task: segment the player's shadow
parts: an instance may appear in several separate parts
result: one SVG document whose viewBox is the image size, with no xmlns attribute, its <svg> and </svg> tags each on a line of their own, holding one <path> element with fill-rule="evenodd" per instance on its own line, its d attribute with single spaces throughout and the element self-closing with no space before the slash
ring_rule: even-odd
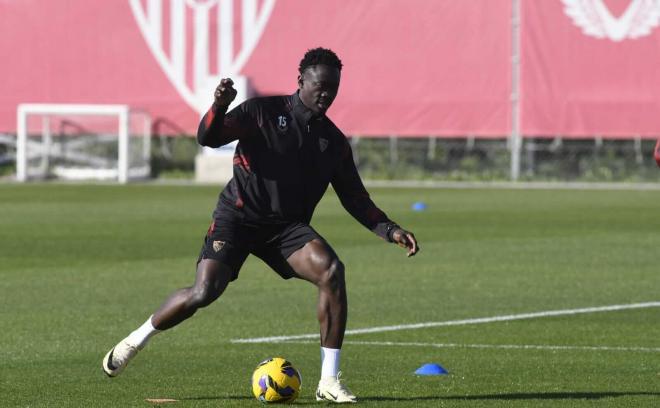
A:
<svg viewBox="0 0 660 408">
<path fill-rule="evenodd" d="M 216 400 L 254 400 L 255 398 L 246 394 L 247 395 L 232 395 L 226 396 L 228 395 L 220 396 L 202 396 L 186 397 L 178 398 L 178 400 L 185 401 L 193 401 Z"/>
<path fill-rule="evenodd" d="M 256 401 L 255 398 L 246 394 L 247 395 L 241 395 L 207 396 L 194 396 L 177 398 L 177 400 L 182 401 L 210 401 L 233 400 L 244 400 L 254 402 Z M 313 397 L 309 398 L 301 397 L 303 398 L 298 398 L 295 402 L 295 406 L 303 406 L 308 405 L 313 406 L 319 406 L 317 401 L 315 401 Z"/>
<path fill-rule="evenodd" d="M 478 400 L 570 400 L 577 399 L 596 400 L 606 398 L 633 396 L 660 396 L 660 392 L 561 392 L 539 393 L 515 393 L 493 394 L 471 395 L 460 395 L 438 396 L 403 397 L 399 398 L 395 397 L 368 397 L 360 398 L 361 401 L 418 401 L 461 400 L 471 401 Z"/>
<path fill-rule="evenodd" d="M 580 399 L 589 400 L 597 400 L 605 398 L 610 398 L 632 396 L 649 396 L 660 397 L 660 392 L 632 392 L 575 392 L 521 393 L 488 394 L 476 395 L 454 395 L 432 396 L 392 397 L 359 397 L 360 401 L 388 402 L 405 401 L 424 401 L 463 400 L 467 401 L 486 400 L 576 400 Z M 178 400 L 185 401 L 224 400 L 254 400 L 253 396 L 243 395 L 235 395 L 213 396 L 195 396 L 178 398 Z M 297 401 L 298 405 L 316 405 L 312 401 L 308 404 L 305 398 L 302 398 Z"/>
</svg>

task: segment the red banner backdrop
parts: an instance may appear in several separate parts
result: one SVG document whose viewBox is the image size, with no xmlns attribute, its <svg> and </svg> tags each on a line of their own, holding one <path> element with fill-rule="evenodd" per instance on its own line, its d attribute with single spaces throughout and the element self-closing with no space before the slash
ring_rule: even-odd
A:
<svg viewBox="0 0 660 408">
<path fill-rule="evenodd" d="M 509 127 L 509 0 L 473 0 L 465 3 L 451 0 L 397 0 L 385 1 L 357 0 L 322 0 L 310 2 L 291 0 L 200 1 L 186 0 L 137 0 L 94 2 L 83 0 L 0 0 L 1 29 L 0 48 L 5 61 L 0 69 L 4 84 L 0 97 L 0 131 L 14 132 L 17 103 L 121 103 L 148 110 L 156 120 L 165 120 L 187 132 L 195 133 L 202 98 L 210 98 L 218 75 L 246 75 L 258 94 L 291 93 L 296 89 L 297 66 L 307 48 L 322 46 L 334 49 L 345 63 L 340 94 L 328 114 L 349 135 L 505 135 Z"/>
<path fill-rule="evenodd" d="M 641 136 L 652 137 L 660 134 L 660 62 L 660 10 L 656 1 L 636 0 L 564 0 L 560 1 L 523 1 L 521 42 L 522 54 L 521 90 L 522 94 L 522 130 L 527 135 L 578 137 L 590 136 L 615 137 Z"/>
<path fill-rule="evenodd" d="M 147 110 L 157 122 L 170 124 L 161 131 L 194 133 L 201 112 L 207 107 L 219 76 L 247 77 L 257 94 L 291 93 L 296 89 L 297 66 L 306 49 L 322 45 L 336 50 L 345 65 L 340 93 L 329 114 L 348 135 L 457 136 L 503 137 L 511 131 L 511 28 L 512 0 L 315 0 L 124 0 L 97 2 L 82 0 L 0 0 L 0 41 L 2 89 L 0 96 L 0 132 L 15 132 L 18 103 L 117 103 Z M 660 134 L 660 69 L 660 13 L 654 0 L 587 0 L 521 1 L 521 109 L 523 134 L 535 136 L 650 136 Z"/>
</svg>

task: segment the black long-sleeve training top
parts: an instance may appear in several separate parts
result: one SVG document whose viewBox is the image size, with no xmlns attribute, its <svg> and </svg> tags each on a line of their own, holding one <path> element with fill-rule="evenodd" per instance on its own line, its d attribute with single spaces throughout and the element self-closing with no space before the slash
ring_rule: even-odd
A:
<svg viewBox="0 0 660 408">
<path fill-rule="evenodd" d="M 205 114 L 200 123 L 197 136 L 198 141 L 202 146 L 219 147 L 238 139 L 233 162 L 233 177 L 220 194 L 214 218 L 225 209 L 238 210 L 250 221 L 264 223 L 310 222 L 316 206 L 331 183 L 345 209 L 364 226 L 388 241 L 388 233 L 395 224 L 373 203 L 362 182 L 353 161 L 351 148 L 346 137 L 327 116 L 315 114 L 304 105 L 296 92 L 292 95 L 260 97 L 247 100 L 229 112 L 215 105 Z"/>
</svg>

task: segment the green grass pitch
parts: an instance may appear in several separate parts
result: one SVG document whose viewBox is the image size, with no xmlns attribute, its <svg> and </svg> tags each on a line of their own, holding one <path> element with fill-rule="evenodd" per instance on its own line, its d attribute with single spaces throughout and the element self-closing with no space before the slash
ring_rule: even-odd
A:
<svg viewBox="0 0 660 408">
<path fill-rule="evenodd" d="M 285 356 L 303 373 L 303 390 L 295 405 L 315 405 L 314 392 L 319 373 L 319 349 L 316 340 L 248 344 L 232 343 L 232 339 L 317 333 L 315 288 L 299 280 L 284 281 L 252 257 L 221 299 L 176 328 L 154 338 L 119 378 L 109 379 L 101 372 L 101 359 L 110 347 L 139 325 L 174 289 L 192 284 L 194 264 L 220 188 L 210 186 L 9 184 L 0 185 L 0 407 L 149 407 L 148 397 L 177 399 L 167 407 L 259 406 L 251 394 L 248 380 L 255 365 L 266 357 Z M 370 189 L 375 202 L 395 220 L 416 233 L 423 251 L 408 260 L 403 250 L 380 240 L 353 220 L 330 192 L 319 206 L 312 225 L 328 239 L 346 265 L 349 294 L 349 329 L 481 318 L 537 312 L 660 301 L 660 191 Z M 347 335 L 342 357 L 343 376 L 363 406 L 518 407 L 660 407 L 660 307 L 647 308 Z M 441 364 L 450 374 L 423 378 L 412 374 L 420 365 L 431 362 Z M 426 212 L 410 211 L 414 201 L 426 202 Z"/>
</svg>

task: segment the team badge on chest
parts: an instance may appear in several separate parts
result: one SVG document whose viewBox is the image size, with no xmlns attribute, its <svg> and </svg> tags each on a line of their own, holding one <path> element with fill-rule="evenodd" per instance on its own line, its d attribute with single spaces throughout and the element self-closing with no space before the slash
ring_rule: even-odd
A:
<svg viewBox="0 0 660 408">
<path fill-rule="evenodd" d="M 323 138 L 319 138 L 319 147 L 321 152 L 323 152 L 327 149 L 329 142 L 327 139 Z"/>
</svg>

